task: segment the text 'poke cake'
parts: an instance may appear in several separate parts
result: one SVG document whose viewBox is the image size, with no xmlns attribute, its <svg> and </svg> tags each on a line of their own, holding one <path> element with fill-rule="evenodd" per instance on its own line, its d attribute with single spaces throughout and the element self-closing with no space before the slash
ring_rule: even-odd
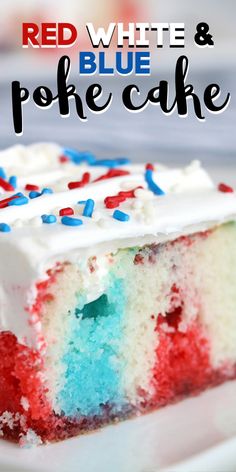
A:
<svg viewBox="0 0 236 472">
<path fill-rule="evenodd" d="M 158 164 L 131 165 L 127 159 L 99 159 L 89 153 L 65 149 L 53 144 L 39 144 L 26 147 L 18 146 L 0 152 L 0 436 L 24 444 L 60 440 L 172 403 L 236 376 L 236 197 L 233 189 L 223 183 L 216 187 L 197 161 L 182 169 L 170 169 Z"/>
</svg>

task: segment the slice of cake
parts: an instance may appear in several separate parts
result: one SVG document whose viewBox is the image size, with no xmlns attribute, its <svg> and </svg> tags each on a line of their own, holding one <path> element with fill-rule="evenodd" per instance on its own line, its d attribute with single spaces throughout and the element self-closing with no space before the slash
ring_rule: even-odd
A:
<svg viewBox="0 0 236 472">
<path fill-rule="evenodd" d="M 91 154 L 62 149 L 56 145 L 44 144 L 27 147 L 18 146 L 0 153 L 0 424 L 1 436 L 25 444 L 60 440 L 171 403 L 236 376 L 236 195 L 225 183 L 215 188 L 207 173 L 196 162 L 183 169 L 169 169 L 160 165 L 130 165 L 126 159 L 97 159 Z"/>
</svg>

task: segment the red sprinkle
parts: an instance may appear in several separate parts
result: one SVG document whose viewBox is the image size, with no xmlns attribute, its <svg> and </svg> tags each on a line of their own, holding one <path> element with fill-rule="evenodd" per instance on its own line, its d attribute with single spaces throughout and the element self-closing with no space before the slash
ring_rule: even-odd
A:
<svg viewBox="0 0 236 472">
<path fill-rule="evenodd" d="M 15 199 L 19 198 L 19 196 L 15 195 L 13 196 L 12 196 L 3 200 L 0 201 L 0 208 L 5 208 L 7 207 L 9 202 Z"/>
<path fill-rule="evenodd" d="M 150 163 L 148 163 L 149 164 L 146 164 L 145 168 L 147 169 L 145 170 L 150 170 L 154 171 L 154 165 Z"/>
<path fill-rule="evenodd" d="M 1 187 L 6 191 L 14 191 L 15 189 L 11 184 L 1 177 L 0 178 L 0 187 Z"/>
<path fill-rule="evenodd" d="M 104 203 L 106 207 L 107 208 L 111 209 L 113 208 L 117 208 L 120 204 L 120 203 L 125 201 L 126 199 L 125 197 L 117 195 L 113 196 L 109 196 L 104 199 Z"/>
<path fill-rule="evenodd" d="M 123 170 L 119 169 L 110 169 L 107 173 L 99 177 L 92 182 L 96 182 L 104 180 L 115 177 L 122 176 L 130 175 L 130 172 L 128 171 Z"/>
<path fill-rule="evenodd" d="M 66 207 L 68 208 L 64 208 L 60 209 L 59 214 L 61 216 L 73 215 L 74 214 L 74 210 L 70 207 Z"/>
<path fill-rule="evenodd" d="M 235 190 L 231 187 L 223 183 L 221 183 L 218 185 L 218 189 L 220 192 L 227 193 L 233 193 L 234 191 Z"/>
<path fill-rule="evenodd" d="M 119 169 L 110 169 L 107 173 L 107 174 L 109 177 L 110 178 L 121 176 L 131 175 L 130 174 L 130 172 L 125 170 Z"/>
<path fill-rule="evenodd" d="M 123 202 L 128 198 L 135 198 L 135 190 L 137 190 L 139 188 L 144 188 L 141 186 L 140 186 L 128 191 L 120 191 L 117 195 L 111 196 L 109 196 L 104 199 L 104 203 L 107 208 L 116 208 Z"/>
<path fill-rule="evenodd" d="M 127 191 L 120 191 L 118 194 L 118 196 L 121 196 L 127 198 L 135 198 L 135 191 L 138 189 L 143 189 L 143 187 L 142 186 L 138 186 L 131 190 Z"/>
<path fill-rule="evenodd" d="M 89 183 L 90 181 L 90 174 L 89 172 L 85 172 L 82 177 L 81 181 L 70 182 L 68 183 L 68 187 L 69 189 L 73 189 L 83 187 Z"/>
<path fill-rule="evenodd" d="M 69 162 L 69 158 L 63 155 L 59 157 L 60 164 L 61 162 L 62 164 L 65 163 Z"/>
<path fill-rule="evenodd" d="M 39 186 L 31 184 L 26 184 L 25 186 L 25 190 L 28 191 L 39 191 Z"/>
</svg>

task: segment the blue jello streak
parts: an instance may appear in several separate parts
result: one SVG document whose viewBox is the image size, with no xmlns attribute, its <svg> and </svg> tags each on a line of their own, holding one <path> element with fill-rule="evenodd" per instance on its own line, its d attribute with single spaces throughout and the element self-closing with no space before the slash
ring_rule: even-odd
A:
<svg viewBox="0 0 236 472">
<path fill-rule="evenodd" d="M 59 407 L 68 416 L 73 416 L 103 414 L 105 405 L 109 404 L 113 412 L 118 412 L 124 402 L 120 384 L 120 378 L 122 366 L 117 356 L 119 352 L 121 339 L 121 323 L 124 313 L 125 305 L 123 285 L 122 280 L 113 278 L 107 291 L 95 301 L 84 306 L 82 310 L 78 308 L 75 313 L 69 313 L 70 334 L 62 361 L 65 368 L 65 383 L 57 398 Z"/>
</svg>

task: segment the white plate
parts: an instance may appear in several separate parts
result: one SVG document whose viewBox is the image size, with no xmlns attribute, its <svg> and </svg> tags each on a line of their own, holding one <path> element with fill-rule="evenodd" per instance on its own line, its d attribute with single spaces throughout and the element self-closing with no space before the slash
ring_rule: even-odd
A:
<svg viewBox="0 0 236 472">
<path fill-rule="evenodd" d="M 150 414 L 112 426 L 107 427 L 100 431 L 51 445 L 28 449 L 21 449 L 16 446 L 4 441 L 0 441 L 0 472 L 54 472 L 165 472 L 236 472 L 236 380 L 208 391 L 197 397 L 185 400 L 175 405 L 169 406 Z"/>
</svg>

